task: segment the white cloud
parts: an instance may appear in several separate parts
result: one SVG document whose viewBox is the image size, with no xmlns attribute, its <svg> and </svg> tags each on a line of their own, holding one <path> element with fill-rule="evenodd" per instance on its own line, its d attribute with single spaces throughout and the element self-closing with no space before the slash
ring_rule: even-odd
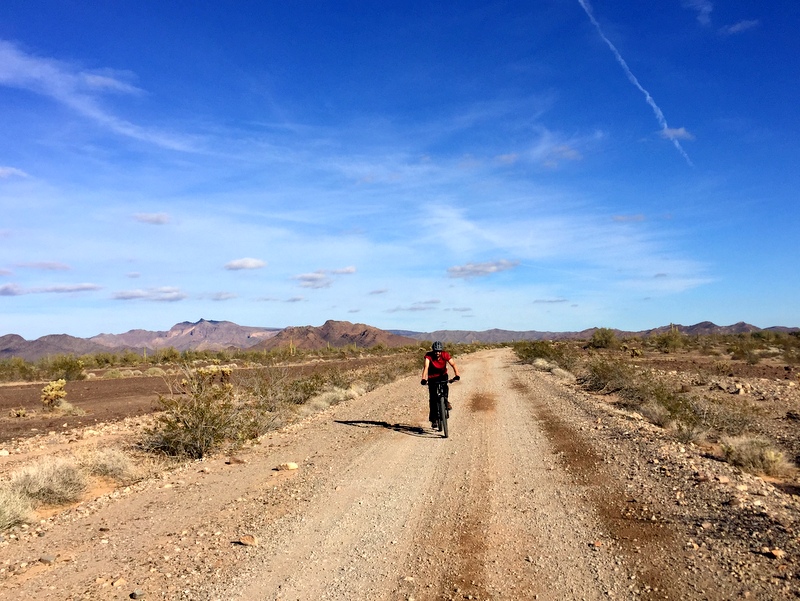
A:
<svg viewBox="0 0 800 601">
<path fill-rule="evenodd" d="M 631 215 L 616 215 L 611 218 L 615 222 L 623 223 L 630 222 L 641 222 L 645 221 L 645 216 L 642 214 L 635 214 Z"/>
<path fill-rule="evenodd" d="M 236 259 L 225 264 L 224 268 L 228 270 L 246 270 L 259 269 L 264 267 L 268 264 L 261 259 L 251 258 L 247 257 L 247 258 Z"/>
<path fill-rule="evenodd" d="M 225 301 L 237 298 L 236 294 L 228 292 L 219 292 L 211 295 L 211 300 L 216 301 Z"/>
<path fill-rule="evenodd" d="M 702 25 L 709 25 L 711 20 L 710 15 L 713 10 L 713 4 L 708 0 L 683 0 L 682 5 L 686 8 L 696 11 L 697 15 L 697 19 Z"/>
<path fill-rule="evenodd" d="M 25 177 L 29 177 L 27 173 L 19 169 L 13 167 L 5 166 L 0 166 L 0 179 L 4 179 L 9 178 L 13 176 L 27 178 Z"/>
<path fill-rule="evenodd" d="M 331 287 L 332 283 L 332 279 L 326 275 L 325 271 L 317 271 L 317 272 L 301 274 L 292 278 L 300 282 L 299 286 L 306 288 L 318 289 Z"/>
<path fill-rule="evenodd" d="M 464 265 L 451 267 L 446 270 L 451 278 L 469 278 L 487 276 L 496 273 L 513 269 L 518 266 L 519 263 L 515 261 L 500 260 L 498 261 L 479 263 L 468 263 Z"/>
<path fill-rule="evenodd" d="M 0 286 L 0 296 L 17 296 L 25 294 L 21 287 L 16 284 L 7 284 Z"/>
<path fill-rule="evenodd" d="M 168 213 L 137 213 L 132 216 L 137 221 L 143 223 L 155 225 L 160 225 L 167 224 L 170 220 Z"/>
<path fill-rule="evenodd" d="M 743 20 L 732 25 L 724 27 L 720 30 L 723 34 L 732 35 L 740 33 L 761 25 L 759 20 Z"/>
<path fill-rule="evenodd" d="M 8 284 L 0 287 L 0 296 L 18 296 L 30 294 L 64 294 L 94 291 L 102 289 L 102 286 L 91 283 L 80 283 L 78 284 L 67 284 L 55 285 L 25 289 L 16 284 Z"/>
<path fill-rule="evenodd" d="M 665 139 L 672 140 L 693 140 L 695 139 L 694 135 L 689 132 L 683 127 L 679 128 L 664 128 L 659 131 L 660 136 Z"/>
<path fill-rule="evenodd" d="M 344 268 L 331 270 L 330 273 L 337 275 L 343 275 L 356 273 L 356 267 L 352 266 L 349 266 Z"/>
<path fill-rule="evenodd" d="M 183 300 L 188 297 L 178 287 L 157 287 L 159 288 L 141 289 L 122 291 L 113 294 L 112 298 L 115 300 L 143 300 L 159 302 L 174 302 Z"/>
<path fill-rule="evenodd" d="M 16 264 L 18 267 L 46 271 L 67 271 L 71 269 L 70 266 L 60 262 L 43 261 L 41 262 L 29 262 Z"/>
</svg>

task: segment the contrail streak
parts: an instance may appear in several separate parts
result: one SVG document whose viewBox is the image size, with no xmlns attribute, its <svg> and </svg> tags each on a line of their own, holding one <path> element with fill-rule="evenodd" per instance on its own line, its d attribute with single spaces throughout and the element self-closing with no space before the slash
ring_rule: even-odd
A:
<svg viewBox="0 0 800 601">
<path fill-rule="evenodd" d="M 652 109 L 665 137 L 672 140 L 674 146 L 691 167 L 693 163 L 676 138 L 670 134 L 670 129 L 662 111 L 657 105 L 650 94 L 639 82 L 628 66 L 626 62 L 612 42 L 604 34 L 598 22 L 593 15 L 590 6 L 586 0 L 577 0 L 596 29 L 601 38 L 609 47 L 631 83 L 644 95 L 647 103 Z"/>
</svg>

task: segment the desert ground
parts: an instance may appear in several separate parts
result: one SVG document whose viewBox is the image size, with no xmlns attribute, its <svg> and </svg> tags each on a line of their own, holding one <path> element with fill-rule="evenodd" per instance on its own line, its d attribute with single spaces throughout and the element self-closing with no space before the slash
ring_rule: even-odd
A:
<svg viewBox="0 0 800 601">
<path fill-rule="evenodd" d="M 683 441 L 616 402 L 614 395 L 590 394 L 570 378 L 519 363 L 511 348 L 498 348 L 458 357 L 463 380 L 451 386 L 451 435 L 447 440 L 429 428 L 426 393 L 415 374 L 328 408 L 268 434 L 242 450 L 172 467 L 123 488 L 101 482 L 79 503 L 67 507 L 41 508 L 36 522 L 0 533 L 0 593 L 3 599 L 244 599 L 699 599 L 786 599 L 800 596 L 797 479 L 795 471 L 776 479 L 750 475 L 720 460 L 710 445 Z M 125 395 L 100 396 L 85 416 L 42 423 L 3 417 L 0 477 L 41 456 L 68 454 L 81 447 L 130 443 L 152 410 L 157 391 L 143 379 Z M 742 372 L 700 377 L 692 359 L 661 358 L 653 366 L 686 387 L 752 404 L 764 432 L 782 443 L 789 454 L 796 452 L 799 404 L 796 374 L 779 366 L 741 366 Z M 97 382 L 76 382 L 73 404 L 89 407 Z M 5 386 L 0 392 L 3 405 L 20 405 Z M 9 436 L 7 425 L 15 420 L 27 426 Z M 118 407 L 101 414 L 102 399 Z M 292 462 L 298 469 L 278 469 Z"/>
</svg>

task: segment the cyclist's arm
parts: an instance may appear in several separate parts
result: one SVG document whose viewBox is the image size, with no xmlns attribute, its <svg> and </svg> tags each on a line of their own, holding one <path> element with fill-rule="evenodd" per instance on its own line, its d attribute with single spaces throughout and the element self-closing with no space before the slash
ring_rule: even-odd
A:
<svg viewBox="0 0 800 601">
<path fill-rule="evenodd" d="M 430 359 L 426 355 L 424 362 L 424 366 L 421 378 L 423 380 L 427 380 L 428 378 L 428 371 L 430 363 Z"/>
<path fill-rule="evenodd" d="M 452 367 L 454 372 L 454 376 L 456 376 L 460 377 L 458 370 L 455 363 L 452 359 L 452 358 L 448 360 L 448 362 Z"/>
</svg>

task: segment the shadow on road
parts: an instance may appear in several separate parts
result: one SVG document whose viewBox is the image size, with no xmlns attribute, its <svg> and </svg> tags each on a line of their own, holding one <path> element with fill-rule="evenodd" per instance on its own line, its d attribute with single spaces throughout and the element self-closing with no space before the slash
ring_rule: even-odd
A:
<svg viewBox="0 0 800 601">
<path fill-rule="evenodd" d="M 430 433 L 423 428 L 418 426 L 413 426 L 405 424 L 391 424 L 385 421 L 363 420 L 333 420 L 336 423 L 358 427 L 379 427 L 414 436 L 420 436 L 429 435 Z"/>
</svg>

